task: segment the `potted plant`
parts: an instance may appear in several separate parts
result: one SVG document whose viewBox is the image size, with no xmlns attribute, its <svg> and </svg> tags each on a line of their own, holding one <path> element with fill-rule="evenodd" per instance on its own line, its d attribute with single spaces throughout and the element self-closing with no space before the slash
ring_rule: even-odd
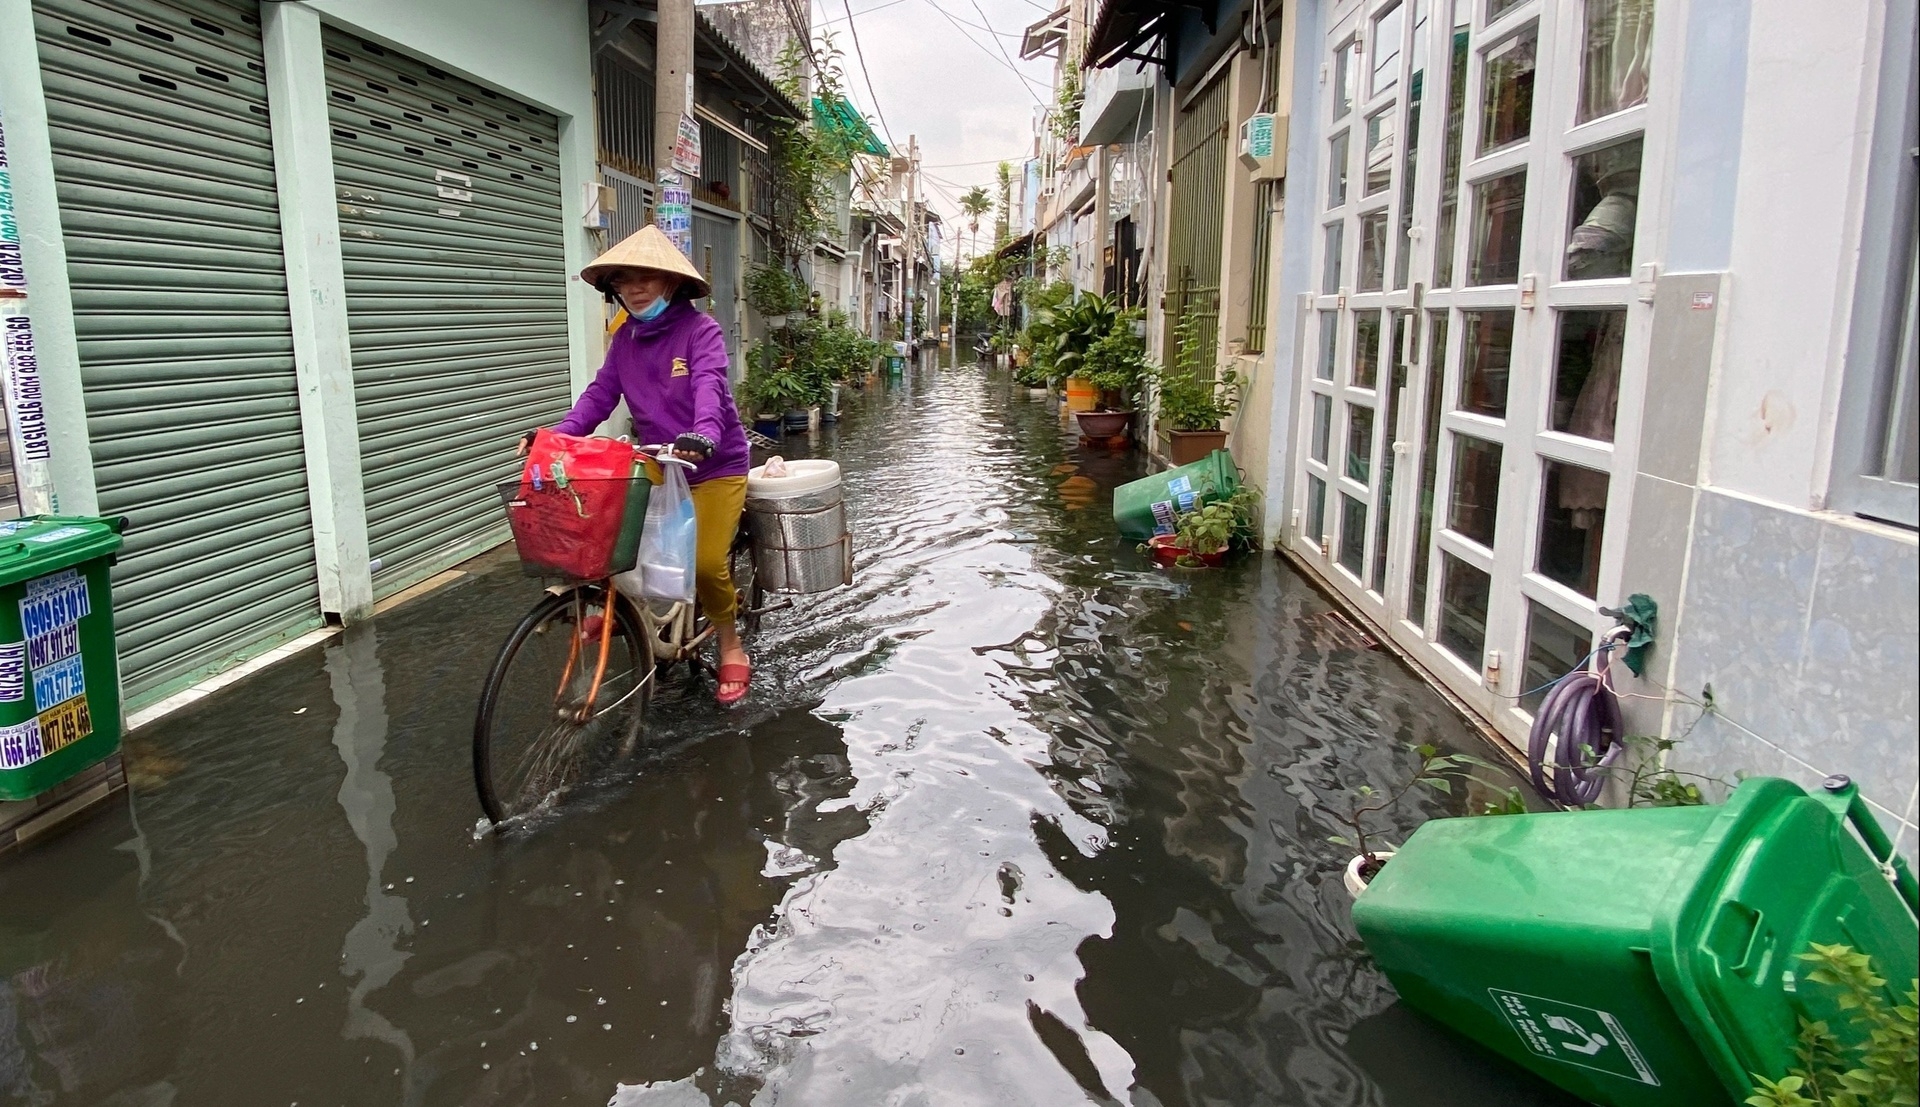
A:
<svg viewBox="0 0 1920 1107">
<path fill-rule="evenodd" d="M 1175 533 L 1153 536 L 1145 545 L 1158 564 L 1188 567 L 1221 565 L 1232 552 L 1258 549 L 1259 539 L 1254 513 L 1258 503 L 1258 492 L 1243 486 L 1230 497 L 1203 504 L 1178 516 Z"/>
<path fill-rule="evenodd" d="M 1082 375 L 1097 394 L 1093 410 L 1074 413 L 1083 434 L 1092 439 L 1120 437 L 1126 433 L 1135 410 L 1139 391 L 1148 373 L 1144 342 L 1134 331 L 1135 318 L 1140 314 L 1137 310 L 1115 313 L 1106 332 L 1091 343 L 1080 360 Z"/>
<path fill-rule="evenodd" d="M 1071 411 L 1093 410 L 1098 407 L 1098 388 L 1089 378 L 1088 354 L 1093 346 L 1112 332 L 1118 313 L 1111 303 L 1102 296 L 1090 294 L 1037 310 L 1029 329 L 1037 348 L 1044 348 L 1053 378 L 1063 382 Z"/>
<path fill-rule="evenodd" d="M 787 325 L 795 313 L 805 313 L 811 295 L 799 277 L 783 266 L 767 263 L 750 270 L 744 282 L 748 305 L 761 315 L 770 328 L 778 329 Z"/>
<path fill-rule="evenodd" d="M 1156 417 L 1160 430 L 1162 449 L 1174 467 L 1194 462 L 1225 446 L 1227 435 L 1220 425 L 1239 405 L 1241 380 L 1231 369 L 1220 371 L 1198 316 L 1188 316 L 1176 323 L 1174 337 L 1174 364 L 1155 373 Z"/>
<path fill-rule="evenodd" d="M 1395 807 L 1409 794 L 1419 787 L 1450 796 L 1456 779 L 1467 776 L 1475 766 L 1497 768 L 1469 755 L 1443 754 L 1432 744 L 1420 744 L 1411 748 L 1421 761 L 1418 770 L 1395 791 L 1384 795 L 1368 785 L 1359 785 L 1344 813 L 1336 812 L 1334 817 L 1352 831 L 1352 836 L 1338 835 L 1330 837 L 1330 842 L 1355 848 L 1358 852 L 1345 866 L 1343 880 L 1350 893 L 1357 898 L 1396 851 L 1390 848 L 1376 848 L 1381 844 L 1376 836 L 1370 844 L 1368 829 L 1370 819 Z"/>
</svg>

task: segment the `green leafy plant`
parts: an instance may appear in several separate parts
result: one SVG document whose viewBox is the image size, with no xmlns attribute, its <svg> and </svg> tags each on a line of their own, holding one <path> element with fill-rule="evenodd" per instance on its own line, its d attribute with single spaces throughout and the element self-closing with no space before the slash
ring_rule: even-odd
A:
<svg viewBox="0 0 1920 1107">
<path fill-rule="evenodd" d="M 1800 1018 L 1794 1068 L 1776 1080 L 1754 1073 L 1758 1091 L 1744 1101 L 1754 1107 L 1913 1107 L 1920 1078 L 1920 1067 L 1916 1063 L 1916 1011 L 1920 1009 L 1920 979 L 1909 984 L 1904 1003 L 1889 1002 L 1885 992 L 1887 981 L 1874 972 L 1870 956 L 1847 945 L 1814 943 L 1798 959 L 1816 966 L 1804 979 L 1828 990 L 1847 1022 L 1838 1031 L 1826 1021 Z"/>
<path fill-rule="evenodd" d="M 1259 540 L 1255 517 L 1259 501 L 1258 493 L 1247 487 L 1240 487 L 1231 497 L 1210 502 L 1179 516 L 1176 521 L 1175 542 L 1189 553 L 1181 559 L 1183 563 L 1195 558 L 1208 557 L 1226 550 L 1249 550 L 1258 548 Z"/>
<path fill-rule="evenodd" d="M 1220 429 L 1220 423 L 1238 407 L 1242 382 L 1235 371 L 1218 369 L 1214 352 L 1203 340 L 1206 334 L 1205 325 L 1198 316 L 1190 315 L 1176 322 L 1174 330 L 1175 360 L 1171 367 L 1162 368 L 1154 377 L 1157 420 L 1174 431 L 1208 431 Z"/>
<path fill-rule="evenodd" d="M 1089 345 L 1082 359 L 1080 375 L 1091 383 L 1100 393 L 1100 406 L 1106 410 L 1131 410 L 1137 405 L 1141 388 L 1149 376 L 1144 340 L 1133 332 L 1143 313 L 1137 309 L 1116 312 L 1108 330 Z"/>
<path fill-rule="evenodd" d="M 784 265 L 768 264 L 755 267 L 749 271 L 744 281 L 746 298 L 750 307 L 764 315 L 779 315 L 806 310 L 810 302 L 810 293 L 804 282 Z"/>
<path fill-rule="evenodd" d="M 1077 66 L 1069 66 L 1063 76 L 1058 87 L 1055 102 L 1049 114 L 1049 127 L 1054 136 L 1064 142 L 1074 143 L 1079 137 L 1084 95 L 1080 72 Z"/>
<path fill-rule="evenodd" d="M 1335 811 L 1333 817 L 1352 831 L 1351 835 L 1335 835 L 1328 839 L 1334 843 L 1354 848 L 1365 860 L 1362 865 L 1361 877 L 1370 879 L 1383 863 L 1369 843 L 1369 827 L 1372 819 L 1398 806 L 1409 794 L 1422 789 L 1451 796 L 1456 782 L 1469 775 L 1474 768 L 1495 768 L 1482 760 L 1466 754 L 1443 754 L 1433 744 L 1421 744 L 1410 747 L 1419 759 L 1418 769 L 1394 791 L 1383 793 L 1365 784 L 1355 787 L 1345 812 Z"/>
</svg>

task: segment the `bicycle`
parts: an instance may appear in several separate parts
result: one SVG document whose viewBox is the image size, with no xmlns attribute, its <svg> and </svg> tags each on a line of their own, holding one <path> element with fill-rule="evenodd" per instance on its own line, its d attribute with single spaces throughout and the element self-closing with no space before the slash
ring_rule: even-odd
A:
<svg viewBox="0 0 1920 1107">
<path fill-rule="evenodd" d="M 608 576 L 553 585 L 508 636 L 483 685 L 473 738 L 473 768 L 481 807 L 495 826 L 543 808 L 577 784 L 593 779 L 638 751 L 655 685 L 678 662 L 717 677 L 717 666 L 702 653 L 716 632 L 695 603 L 659 604 L 630 597 Z M 728 553 L 742 635 L 753 636 L 769 606 L 757 579 L 753 545 L 743 519 Z M 693 467 L 663 449 L 648 447 L 660 463 Z M 511 511 L 522 488 L 517 480 L 501 487 Z M 551 575 L 529 561 L 529 572 Z"/>
</svg>

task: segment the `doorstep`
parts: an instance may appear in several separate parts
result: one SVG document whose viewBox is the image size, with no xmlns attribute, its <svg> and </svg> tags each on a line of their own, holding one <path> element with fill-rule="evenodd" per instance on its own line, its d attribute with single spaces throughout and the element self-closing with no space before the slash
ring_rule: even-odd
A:
<svg viewBox="0 0 1920 1107">
<path fill-rule="evenodd" d="M 127 782 L 122 754 L 117 751 L 107 758 L 43 793 L 28 800 L 0 802 L 0 857 L 65 824 L 126 790 Z"/>
</svg>

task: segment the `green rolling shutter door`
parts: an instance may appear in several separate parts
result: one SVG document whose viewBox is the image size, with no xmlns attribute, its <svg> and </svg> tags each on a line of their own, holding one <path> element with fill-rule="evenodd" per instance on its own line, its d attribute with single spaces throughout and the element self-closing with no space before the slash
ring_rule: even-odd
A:
<svg viewBox="0 0 1920 1107">
<path fill-rule="evenodd" d="M 136 701 L 320 621 L 311 525 L 258 19 L 253 10 L 210 0 L 35 0 L 33 6 L 49 119 L 93 462 L 102 513 L 131 516 L 133 526 L 113 577 L 123 681 Z"/>
<path fill-rule="evenodd" d="M 330 29 L 325 37 L 336 187 L 338 191 L 359 430 L 376 592 L 395 591 L 507 535 L 495 485 L 518 473 L 512 446 L 525 429 L 555 421 L 568 409 L 570 388 L 557 119 L 392 51 Z"/>
</svg>

